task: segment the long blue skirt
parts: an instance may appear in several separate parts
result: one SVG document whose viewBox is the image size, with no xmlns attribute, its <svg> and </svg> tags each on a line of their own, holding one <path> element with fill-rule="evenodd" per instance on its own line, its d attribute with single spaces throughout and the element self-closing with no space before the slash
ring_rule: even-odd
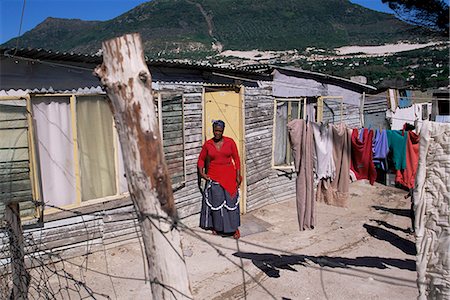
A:
<svg viewBox="0 0 450 300">
<path fill-rule="evenodd" d="M 225 233 L 234 233 L 240 225 L 239 195 L 238 191 L 233 199 L 228 192 L 218 183 L 213 181 L 208 181 L 204 190 L 200 219 L 200 227 L 204 229 L 212 229 L 218 232 Z"/>
</svg>

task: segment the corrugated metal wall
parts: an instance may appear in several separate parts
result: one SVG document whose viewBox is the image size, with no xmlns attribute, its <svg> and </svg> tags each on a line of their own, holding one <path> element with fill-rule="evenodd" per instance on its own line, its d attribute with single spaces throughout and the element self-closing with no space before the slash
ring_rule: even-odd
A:
<svg viewBox="0 0 450 300">
<path fill-rule="evenodd" d="M 386 112 L 388 108 L 386 95 L 387 94 L 383 93 L 378 95 L 368 95 L 365 100 L 364 107 L 364 126 L 369 128 L 370 127 L 375 128 L 390 129 L 389 123 L 386 119 Z"/>
<path fill-rule="evenodd" d="M 337 100 L 324 100 L 323 113 L 323 122 L 329 122 L 330 124 L 335 123 L 340 123 L 341 121 L 351 128 L 357 128 L 361 127 L 360 113 L 360 109 L 358 106 L 349 104 L 343 103 L 341 108 L 341 101 Z"/>
</svg>

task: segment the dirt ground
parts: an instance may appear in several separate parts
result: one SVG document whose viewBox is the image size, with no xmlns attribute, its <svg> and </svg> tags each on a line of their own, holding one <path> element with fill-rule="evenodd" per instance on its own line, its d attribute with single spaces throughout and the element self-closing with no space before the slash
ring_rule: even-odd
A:
<svg viewBox="0 0 450 300">
<path fill-rule="evenodd" d="M 242 217 L 242 238 L 237 241 L 228 237 L 214 236 L 196 227 L 198 221 L 196 216 L 185 221 L 191 230 L 183 232 L 183 245 L 194 299 L 401 299 L 415 299 L 418 294 L 416 283 L 414 236 L 407 230 L 411 225 L 409 217 L 410 200 L 404 199 L 405 191 L 376 184 L 372 186 L 363 181 L 350 184 L 351 195 L 348 208 L 339 208 L 317 203 L 317 225 L 315 229 L 301 232 L 298 228 L 295 199 L 263 207 Z M 149 285 L 145 278 L 145 268 L 140 241 L 136 239 L 121 245 L 64 262 L 64 271 L 74 277 L 71 288 L 64 287 L 57 298 L 77 298 L 87 297 L 119 299 L 148 299 L 151 293 Z M 55 277 L 48 281 L 57 282 Z"/>
</svg>

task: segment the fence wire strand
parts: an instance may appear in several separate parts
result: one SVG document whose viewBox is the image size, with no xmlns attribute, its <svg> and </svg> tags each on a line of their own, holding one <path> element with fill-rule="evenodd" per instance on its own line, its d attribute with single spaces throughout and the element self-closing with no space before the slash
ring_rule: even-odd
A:
<svg viewBox="0 0 450 300">
<path fill-rule="evenodd" d="M 140 276 L 128 276 L 122 273 L 118 275 L 111 268 L 108 259 L 108 246 L 104 241 L 99 249 L 94 249 L 91 228 L 87 223 L 86 217 L 110 217 L 114 215 L 129 215 L 129 212 L 100 212 L 85 214 L 75 211 L 69 211 L 75 216 L 83 216 L 83 227 L 86 231 L 85 252 L 73 258 L 62 255 L 63 252 L 52 249 L 48 249 L 45 241 L 46 233 L 41 229 L 24 233 L 25 266 L 29 275 L 28 284 L 28 299 L 119 299 L 116 283 L 121 280 L 146 284 L 150 283 L 157 284 L 171 292 L 175 300 L 182 294 L 175 288 L 160 282 L 148 280 L 145 265 L 143 268 L 145 275 Z M 242 272 L 242 283 L 243 293 L 242 298 L 246 298 L 248 291 L 247 285 L 250 283 L 262 289 L 267 298 L 276 299 L 275 295 L 269 291 L 255 275 L 246 270 L 242 257 L 238 256 L 238 260 L 232 255 L 228 255 L 224 250 L 240 252 L 242 245 L 255 246 L 263 250 L 269 250 L 300 257 L 301 255 L 283 250 L 246 241 L 236 241 L 236 248 L 222 245 L 203 237 L 204 232 L 190 227 L 179 220 L 174 221 L 170 217 L 153 214 L 145 215 L 160 232 L 165 233 L 157 226 L 157 222 L 166 222 L 184 234 L 188 235 L 196 240 L 206 244 L 222 258 Z M 12 233 L 7 224 L 3 221 L 0 233 L 2 243 L 0 253 L 0 299 L 9 299 L 14 288 L 13 283 L 11 264 L 11 250 L 8 241 Z M 304 265 L 321 271 L 343 273 L 337 270 L 323 269 L 327 266 L 338 267 L 342 266 L 321 256 L 322 263 L 318 266 Z M 105 271 L 96 269 L 95 265 L 90 264 L 91 255 L 99 252 L 103 253 L 104 259 Z M 105 278 L 112 284 L 108 294 L 96 284 L 94 278 Z M 403 279 L 379 275 L 386 282 L 402 281 Z M 373 274 L 369 271 L 350 268 L 362 274 L 352 276 L 359 276 L 363 274 Z M 142 249 L 142 238 L 137 234 L 137 241 Z M 140 231 L 139 225 L 135 223 L 135 233 Z M 143 265 L 146 264 L 144 254 L 141 249 Z M 55 206 L 50 206 L 65 211 L 69 210 Z M 302 259 L 310 259 L 306 256 Z M 404 282 L 410 284 L 415 282 Z"/>
</svg>

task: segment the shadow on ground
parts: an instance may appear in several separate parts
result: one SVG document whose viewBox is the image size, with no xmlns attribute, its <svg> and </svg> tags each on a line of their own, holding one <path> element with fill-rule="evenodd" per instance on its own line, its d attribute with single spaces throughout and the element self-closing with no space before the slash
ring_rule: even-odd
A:
<svg viewBox="0 0 450 300">
<path fill-rule="evenodd" d="M 372 206 L 375 210 L 384 211 L 384 212 L 388 212 L 395 215 L 407 217 L 410 217 L 411 213 L 411 210 L 409 209 L 403 209 L 391 208 L 380 206 Z"/>
<path fill-rule="evenodd" d="M 372 237 L 389 242 L 390 244 L 404 252 L 405 254 L 412 255 L 416 255 L 416 251 L 415 244 L 411 241 L 401 237 L 396 234 L 389 231 L 385 229 L 367 224 L 362 225 Z"/>
<path fill-rule="evenodd" d="M 233 255 L 240 258 L 251 260 L 253 264 L 266 274 L 268 276 L 274 278 L 280 278 L 280 270 L 287 270 L 296 272 L 295 265 L 307 267 L 313 263 L 323 267 L 338 268 L 365 267 L 383 269 L 389 268 L 390 266 L 411 271 L 415 271 L 415 260 L 407 259 L 400 259 L 376 257 L 367 256 L 352 258 L 338 257 L 320 256 L 298 255 L 281 255 L 269 253 L 236 252 Z"/>
<path fill-rule="evenodd" d="M 371 219 L 369 220 L 378 224 L 388 229 L 392 229 L 393 230 L 402 232 L 408 234 L 412 233 L 412 232 L 411 228 L 401 228 L 397 226 L 390 224 L 385 221 L 381 220 Z"/>
</svg>

